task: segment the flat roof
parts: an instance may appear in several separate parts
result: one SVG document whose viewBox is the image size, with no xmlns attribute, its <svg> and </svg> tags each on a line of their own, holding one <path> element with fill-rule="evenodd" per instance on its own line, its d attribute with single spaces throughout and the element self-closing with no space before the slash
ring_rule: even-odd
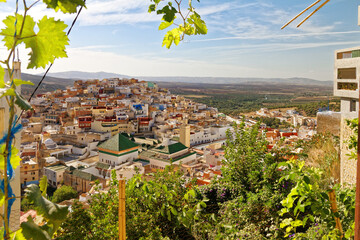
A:
<svg viewBox="0 0 360 240">
<path fill-rule="evenodd" d="M 46 167 L 45 168 L 56 172 L 64 170 L 68 168 L 69 167 L 60 164 L 59 165 L 55 165 Z"/>
</svg>

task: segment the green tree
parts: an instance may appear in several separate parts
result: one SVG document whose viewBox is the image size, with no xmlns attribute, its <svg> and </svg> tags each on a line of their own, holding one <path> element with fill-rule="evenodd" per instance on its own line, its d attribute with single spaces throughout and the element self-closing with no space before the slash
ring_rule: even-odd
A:
<svg viewBox="0 0 360 240">
<path fill-rule="evenodd" d="M 54 193 L 52 199 L 55 203 L 59 203 L 65 200 L 68 200 L 79 197 L 78 196 L 78 192 L 70 186 L 62 185 L 64 186 L 59 187 Z"/>
<path fill-rule="evenodd" d="M 78 240 L 93 239 L 91 232 L 92 221 L 89 210 L 85 209 L 83 204 L 77 201 L 75 201 L 71 208 L 71 212 L 70 212 L 66 221 L 62 224 L 60 229 L 57 233 L 56 240 Z"/>
</svg>

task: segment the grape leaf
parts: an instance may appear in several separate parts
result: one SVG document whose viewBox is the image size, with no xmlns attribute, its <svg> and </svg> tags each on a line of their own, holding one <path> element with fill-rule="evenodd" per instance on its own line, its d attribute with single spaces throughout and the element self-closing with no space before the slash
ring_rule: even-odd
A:
<svg viewBox="0 0 360 240">
<path fill-rule="evenodd" d="M 173 24 L 173 21 L 169 22 L 166 21 L 162 22 L 161 23 L 159 26 L 159 30 L 161 30 L 165 29 Z"/>
<path fill-rule="evenodd" d="M 15 90 L 16 98 L 15 103 L 23 110 L 28 110 L 32 109 L 32 108 L 31 104 L 18 93 Z"/>
<path fill-rule="evenodd" d="M 156 4 L 153 4 L 149 5 L 148 13 L 149 12 L 150 13 L 155 11 L 157 6 Z"/>
<path fill-rule="evenodd" d="M 29 81 L 25 81 L 20 79 L 14 79 L 13 81 L 16 86 L 25 85 L 34 85 L 31 81 L 27 80 Z M 0 71 L 1 73 L 1 69 Z M 0 76 L 1 78 L 1 74 Z"/>
<path fill-rule="evenodd" d="M 45 15 L 38 23 L 39 32 L 38 32 L 36 37 L 25 39 L 24 40 L 26 48 L 31 48 L 30 56 L 30 60 L 28 68 L 45 68 L 46 64 L 53 63 L 56 58 L 67 57 L 65 50 L 65 46 L 68 45 L 69 40 L 64 30 L 67 26 L 65 23 L 59 20 L 55 21 L 54 18 L 49 18 Z"/>
<path fill-rule="evenodd" d="M 41 215 L 46 219 L 47 219 L 49 224 L 53 224 L 53 226 L 59 226 L 64 219 L 66 219 L 68 212 L 68 207 L 66 206 L 56 204 L 43 197 L 40 190 L 39 186 L 35 185 L 36 184 L 32 184 L 28 186 L 29 187 L 25 190 L 26 194 L 26 198 L 27 198 L 32 202 L 33 202 L 36 209 L 37 213 Z"/>
<path fill-rule="evenodd" d="M 163 9 L 157 10 L 157 14 L 164 14 L 163 16 L 163 20 L 165 20 L 167 22 L 172 22 L 175 18 L 175 14 L 179 12 L 172 6 L 171 2 L 168 2 L 170 3 L 162 8 Z"/>
<path fill-rule="evenodd" d="M 200 15 L 195 12 L 193 13 L 195 14 L 190 15 L 187 21 L 189 21 L 187 22 L 195 27 L 195 32 L 193 34 L 197 35 L 202 34 L 206 34 L 207 32 L 207 28 L 205 23 L 200 17 Z"/>
<path fill-rule="evenodd" d="M 21 27 L 24 20 L 23 16 L 19 14 L 18 13 L 15 19 L 15 16 L 9 16 L 5 19 L 3 21 L 6 27 L 0 32 L 0 35 L 4 36 L 3 40 L 1 41 L 5 42 L 5 46 L 10 50 L 13 46 L 14 42 L 15 26 L 15 22 L 17 18 L 16 30 L 17 34 L 20 39 L 18 40 L 17 44 L 19 44 L 25 40 L 21 38 L 32 39 L 28 37 L 35 36 L 35 34 L 34 30 L 35 24 L 33 18 L 27 15 L 25 18 L 25 21 L 23 29 L 21 36 L 19 36 Z"/>
<path fill-rule="evenodd" d="M 20 157 L 18 154 L 19 151 L 14 147 L 13 146 L 11 152 L 11 156 L 10 160 L 12 168 L 15 169 L 20 165 L 21 158 Z"/>
<path fill-rule="evenodd" d="M 162 46 L 166 46 L 169 50 L 173 42 L 176 45 L 178 45 L 180 41 L 181 37 L 182 31 L 177 28 L 175 28 L 170 31 L 168 31 L 164 37 L 163 41 Z"/>
<path fill-rule="evenodd" d="M 43 1 L 47 6 L 47 8 L 51 8 L 55 10 L 56 11 L 60 10 L 61 11 L 64 13 L 75 13 L 77 12 L 77 8 L 78 6 L 82 6 L 85 7 L 85 2 L 82 0 L 43 0 Z"/>
<path fill-rule="evenodd" d="M 42 194 L 43 197 L 46 197 L 47 185 L 48 187 L 47 176 L 45 175 L 40 179 L 39 184 L 40 190 Z"/>
<path fill-rule="evenodd" d="M 20 164 L 21 159 L 18 154 L 18 150 L 14 147 L 12 147 L 11 150 L 11 156 L 10 161 L 13 168 L 14 169 L 16 169 Z M 6 145 L 4 143 L 0 148 L 0 169 L 4 170 L 5 167 L 4 166 L 5 161 L 3 152 L 4 153 Z"/>
<path fill-rule="evenodd" d="M 3 88 L 1 89 L 0 87 L 0 98 L 6 96 L 16 96 L 15 90 L 11 88 L 10 88 L 6 87 L 8 88 Z"/>
<path fill-rule="evenodd" d="M 15 240 L 26 240 L 26 239 L 23 234 L 22 231 L 22 229 L 21 229 L 17 230 L 17 231 L 10 234 L 10 239 Z"/>
<path fill-rule="evenodd" d="M 49 234 L 35 223 L 34 222 L 30 215 L 28 218 L 28 221 L 26 222 L 21 223 L 21 227 L 23 230 L 23 234 L 26 238 L 27 239 L 47 240 L 51 240 L 51 238 Z"/>
</svg>

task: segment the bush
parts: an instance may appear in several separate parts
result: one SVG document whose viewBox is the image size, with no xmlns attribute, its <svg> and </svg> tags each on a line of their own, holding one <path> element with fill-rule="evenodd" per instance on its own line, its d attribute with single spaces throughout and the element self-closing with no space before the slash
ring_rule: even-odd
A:
<svg viewBox="0 0 360 240">
<path fill-rule="evenodd" d="M 54 192 L 52 200 L 56 203 L 58 203 L 67 200 L 68 200 L 79 197 L 78 196 L 78 192 L 71 187 L 69 186 L 63 185 Z"/>
</svg>

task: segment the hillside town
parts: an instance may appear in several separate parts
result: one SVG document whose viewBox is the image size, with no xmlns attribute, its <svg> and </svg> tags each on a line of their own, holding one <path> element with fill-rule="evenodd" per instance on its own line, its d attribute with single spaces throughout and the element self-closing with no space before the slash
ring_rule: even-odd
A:
<svg viewBox="0 0 360 240">
<path fill-rule="evenodd" d="M 84 199 L 89 199 L 96 180 L 104 189 L 108 186 L 112 171 L 115 170 L 118 179 L 129 179 L 136 174 L 146 174 L 164 170 L 166 166 L 173 165 L 183 170 L 185 178 L 196 178 L 198 186 L 208 184 L 214 176 L 221 177 L 221 162 L 224 157 L 224 151 L 222 147 L 225 143 L 228 130 L 231 131 L 233 122 L 240 123 L 244 120 L 246 125 L 251 126 L 258 122 L 253 118 L 235 119 L 218 112 L 216 108 L 197 103 L 178 95 L 173 95 L 166 89 L 159 88 L 155 83 L 130 79 L 111 78 L 100 80 L 77 80 L 72 87 L 43 94 L 39 94 L 30 101 L 34 111 L 29 112 L 21 119 L 24 129 L 21 134 L 21 184 L 22 188 L 34 183 L 38 184 L 43 174 L 47 177 L 49 186 L 56 188 L 62 185 L 72 186 Z M 261 133 L 266 135 L 269 150 L 277 145 L 280 140 L 282 144 L 290 145 L 301 139 L 310 139 L 315 132 L 316 120 L 302 116 L 294 110 L 289 110 L 283 113 L 262 108 L 256 114 L 260 117 L 273 117 L 289 123 L 290 127 L 283 129 L 274 129 L 262 123 L 260 127 Z"/>
</svg>

